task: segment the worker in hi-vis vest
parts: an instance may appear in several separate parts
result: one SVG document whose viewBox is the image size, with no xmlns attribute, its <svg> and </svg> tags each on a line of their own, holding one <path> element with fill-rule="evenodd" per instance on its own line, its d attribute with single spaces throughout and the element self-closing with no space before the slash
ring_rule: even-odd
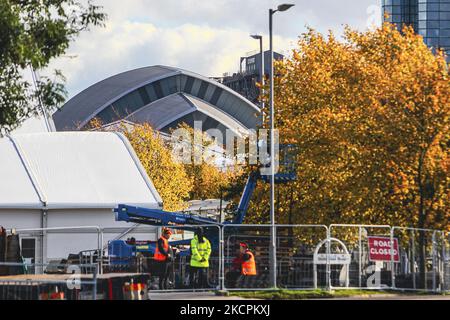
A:
<svg viewBox="0 0 450 320">
<path fill-rule="evenodd" d="M 242 241 L 239 245 L 239 250 L 236 257 L 233 259 L 232 263 L 231 270 L 225 274 L 225 280 L 228 287 L 232 287 L 237 288 L 246 286 L 251 284 L 252 280 L 255 280 L 255 276 L 257 275 L 256 266 L 255 256 L 250 250 L 247 244 Z"/>
<path fill-rule="evenodd" d="M 190 248 L 191 252 L 190 267 L 190 276 L 191 286 L 194 288 L 205 288 L 207 284 L 207 274 L 209 266 L 209 261 L 211 253 L 211 246 L 210 242 L 204 235 L 203 229 L 201 228 L 196 230 L 194 238 L 191 240 L 191 244 Z"/>
<path fill-rule="evenodd" d="M 172 250 L 169 244 L 169 240 L 172 234 L 171 229 L 163 228 L 161 236 L 157 243 L 156 248 L 154 255 L 154 260 L 157 266 L 158 271 L 159 275 L 159 289 L 162 290 L 167 289 L 167 281 L 169 276 L 170 264 L 173 260 L 173 255 Z"/>
<path fill-rule="evenodd" d="M 255 258 L 253 253 L 250 250 L 247 244 L 245 243 L 240 243 L 240 254 L 238 258 L 239 263 L 240 261 L 241 275 L 245 277 L 250 276 L 255 276 L 257 275 Z"/>
</svg>

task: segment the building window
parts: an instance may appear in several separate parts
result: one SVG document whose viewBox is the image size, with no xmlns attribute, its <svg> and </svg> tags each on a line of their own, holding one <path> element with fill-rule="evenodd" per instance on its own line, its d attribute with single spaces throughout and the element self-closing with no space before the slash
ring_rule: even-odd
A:
<svg viewBox="0 0 450 320">
<path fill-rule="evenodd" d="M 36 262 L 36 239 L 34 238 L 22 238 L 21 241 L 21 250 L 23 259 L 26 264 L 35 264 Z M 32 274 L 36 273 L 35 272 L 35 267 L 33 266 L 28 266 L 27 269 L 27 273 Z"/>
</svg>

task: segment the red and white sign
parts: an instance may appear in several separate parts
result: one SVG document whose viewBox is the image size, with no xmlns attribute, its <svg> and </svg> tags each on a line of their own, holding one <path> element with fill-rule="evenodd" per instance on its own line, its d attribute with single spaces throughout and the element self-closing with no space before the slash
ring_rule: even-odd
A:
<svg viewBox="0 0 450 320">
<path fill-rule="evenodd" d="M 369 249 L 369 261 L 381 261 L 390 262 L 393 256 L 394 262 L 400 262 L 399 252 L 398 239 L 394 238 L 393 241 L 393 247 L 391 244 L 391 238 L 387 237 L 368 237 Z"/>
</svg>

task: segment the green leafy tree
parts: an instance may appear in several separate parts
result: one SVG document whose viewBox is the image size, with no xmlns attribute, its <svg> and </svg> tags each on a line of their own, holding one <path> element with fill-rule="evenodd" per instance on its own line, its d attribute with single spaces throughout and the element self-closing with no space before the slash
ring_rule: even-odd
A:
<svg viewBox="0 0 450 320">
<path fill-rule="evenodd" d="M 64 54 L 73 40 L 83 31 L 92 26 L 102 25 L 106 19 L 106 15 L 102 12 L 102 8 L 96 5 L 90 0 L 83 5 L 80 1 L 70 0 L 0 0 L 0 135 L 13 130 L 29 117 L 39 114 L 39 102 L 46 109 L 50 111 L 64 102 L 66 95 L 64 84 L 64 78 L 60 71 L 54 70 L 54 77 L 42 77 L 36 81 L 36 87 L 28 80 L 23 75 L 31 70 L 41 70 L 48 67 L 51 60 Z"/>
</svg>

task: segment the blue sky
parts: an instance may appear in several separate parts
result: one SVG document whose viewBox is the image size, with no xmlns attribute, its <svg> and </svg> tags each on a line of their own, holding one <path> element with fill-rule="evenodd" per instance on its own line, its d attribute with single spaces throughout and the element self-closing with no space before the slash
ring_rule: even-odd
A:
<svg viewBox="0 0 450 320">
<path fill-rule="evenodd" d="M 258 49 L 258 43 L 248 35 L 258 33 L 268 36 L 268 8 L 274 8 L 283 1 L 263 0 L 130 0 L 125 1 L 113 0 L 96 0 L 95 2 L 103 6 L 109 17 L 106 28 L 94 28 L 80 37 L 70 48 L 67 55 L 53 62 L 51 67 L 59 69 L 66 75 L 69 98 L 98 81 L 117 73 L 140 67 L 160 64 L 180 67 L 208 76 L 219 76 L 226 72 L 232 72 L 238 70 L 239 58 L 249 52 Z M 277 13 L 275 17 L 275 50 L 288 54 L 295 45 L 297 37 L 309 26 L 323 32 L 331 30 L 340 35 L 345 23 L 362 31 L 372 24 L 378 24 L 381 17 L 380 0 L 291 0 L 296 6 L 284 13 Z"/>
</svg>

